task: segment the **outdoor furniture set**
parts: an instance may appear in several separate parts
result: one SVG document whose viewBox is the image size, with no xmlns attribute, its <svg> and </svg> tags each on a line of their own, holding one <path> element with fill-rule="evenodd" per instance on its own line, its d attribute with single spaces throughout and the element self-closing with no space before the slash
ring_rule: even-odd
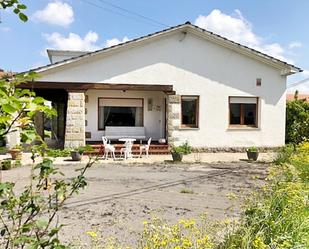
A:
<svg viewBox="0 0 309 249">
<path fill-rule="evenodd" d="M 109 143 L 110 140 L 116 140 L 124 142 L 124 147 L 120 149 L 120 156 L 125 159 L 132 158 L 132 148 L 135 141 L 140 140 L 140 152 L 139 156 L 140 158 L 144 150 L 148 158 L 149 153 L 149 149 L 151 141 L 151 138 L 148 139 L 147 144 L 142 144 L 142 140 L 146 139 L 145 131 L 145 127 L 125 127 L 109 126 L 105 126 L 105 136 L 102 137 L 104 148 L 104 159 L 108 158 L 109 153 L 115 160 L 115 147 Z"/>
</svg>

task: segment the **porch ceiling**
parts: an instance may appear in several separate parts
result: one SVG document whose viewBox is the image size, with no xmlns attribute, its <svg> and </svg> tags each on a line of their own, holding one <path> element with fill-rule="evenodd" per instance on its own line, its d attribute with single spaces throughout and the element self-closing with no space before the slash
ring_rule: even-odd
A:
<svg viewBox="0 0 309 249">
<path fill-rule="evenodd" d="M 69 91 L 85 91 L 89 89 L 108 90 L 123 90 L 146 91 L 162 91 L 168 94 L 175 94 L 174 90 L 172 85 L 145 84 L 126 84 L 104 83 L 89 83 L 77 82 L 73 83 L 65 82 L 54 82 L 38 81 L 29 82 L 18 86 L 22 88 L 45 89 L 63 89 Z"/>
</svg>

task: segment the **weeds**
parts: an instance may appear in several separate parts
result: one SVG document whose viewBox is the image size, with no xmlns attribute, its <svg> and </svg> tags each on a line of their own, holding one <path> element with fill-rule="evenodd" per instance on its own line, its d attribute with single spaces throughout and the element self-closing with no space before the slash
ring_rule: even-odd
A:
<svg viewBox="0 0 309 249">
<path fill-rule="evenodd" d="M 181 189 L 180 192 L 180 193 L 187 194 L 194 194 L 194 191 L 190 189 L 184 188 L 185 189 Z"/>
</svg>

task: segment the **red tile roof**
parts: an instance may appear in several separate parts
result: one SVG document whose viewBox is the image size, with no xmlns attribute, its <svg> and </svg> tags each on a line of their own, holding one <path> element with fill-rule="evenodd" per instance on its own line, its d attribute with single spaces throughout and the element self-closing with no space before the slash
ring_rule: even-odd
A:
<svg viewBox="0 0 309 249">
<path fill-rule="evenodd" d="M 309 101 L 309 94 L 298 94 L 298 99 L 305 99 L 308 103 Z M 292 93 L 294 94 L 287 94 L 286 97 L 287 101 L 291 101 L 294 100 L 294 95 L 296 94 Z"/>
</svg>

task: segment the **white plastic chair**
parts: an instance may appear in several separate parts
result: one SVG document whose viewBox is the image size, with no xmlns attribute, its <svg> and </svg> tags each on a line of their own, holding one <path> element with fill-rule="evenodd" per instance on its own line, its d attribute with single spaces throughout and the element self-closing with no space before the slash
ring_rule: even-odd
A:
<svg viewBox="0 0 309 249">
<path fill-rule="evenodd" d="M 102 137 L 104 148 L 104 158 L 107 159 L 108 159 L 108 154 L 111 153 L 113 157 L 114 160 L 115 158 L 115 147 L 113 145 L 109 144 L 108 143 L 108 139 L 104 136 Z"/>
<path fill-rule="evenodd" d="M 121 148 L 120 152 L 122 158 L 123 153 L 124 155 L 124 159 L 126 159 L 132 157 L 132 152 L 133 142 L 128 141 L 125 143 L 125 147 L 123 148 Z"/>
<path fill-rule="evenodd" d="M 149 150 L 152 138 L 150 137 L 148 140 L 147 144 L 143 145 L 140 145 L 140 157 L 142 156 L 142 152 L 145 151 L 147 157 L 149 157 Z"/>
</svg>

